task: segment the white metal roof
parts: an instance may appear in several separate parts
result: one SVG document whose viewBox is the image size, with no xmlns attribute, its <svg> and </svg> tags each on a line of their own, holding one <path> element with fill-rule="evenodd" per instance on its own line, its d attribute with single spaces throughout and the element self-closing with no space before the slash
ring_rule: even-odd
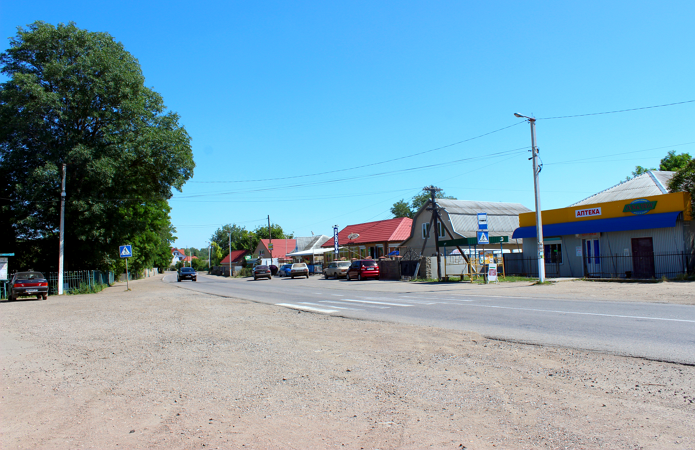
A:
<svg viewBox="0 0 695 450">
<path fill-rule="evenodd" d="M 477 213 L 486 212 L 489 218 L 492 215 L 504 215 L 517 216 L 521 213 L 532 211 L 520 203 L 488 202 L 461 200 L 437 199 L 437 204 L 445 209 L 450 214 L 462 214 L 475 216 L 477 221 Z"/>
<path fill-rule="evenodd" d="M 576 206 L 637 198 L 664 194 L 668 192 L 668 183 L 675 173 L 670 171 L 649 171 L 636 177 L 618 184 L 569 206 Z"/>
</svg>

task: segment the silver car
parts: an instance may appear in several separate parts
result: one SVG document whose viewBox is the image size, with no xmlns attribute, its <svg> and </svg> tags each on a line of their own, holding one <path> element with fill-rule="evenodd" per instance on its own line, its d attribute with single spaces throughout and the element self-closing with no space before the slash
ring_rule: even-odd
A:
<svg viewBox="0 0 695 450">
<path fill-rule="evenodd" d="M 334 261 L 327 266 L 324 270 L 324 278 L 328 279 L 332 277 L 336 278 L 345 277 L 350 266 L 350 261 Z"/>
</svg>

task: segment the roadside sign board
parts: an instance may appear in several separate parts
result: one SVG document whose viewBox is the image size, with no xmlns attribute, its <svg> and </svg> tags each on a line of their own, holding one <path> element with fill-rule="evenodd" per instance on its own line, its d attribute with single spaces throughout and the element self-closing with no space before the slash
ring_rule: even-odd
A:
<svg viewBox="0 0 695 450">
<path fill-rule="evenodd" d="M 338 225 L 334 226 L 334 254 L 337 256 L 339 253 L 339 248 L 338 229 Z"/>
<path fill-rule="evenodd" d="M 132 246 L 130 245 L 122 245 L 124 246 L 119 246 L 119 254 L 121 258 L 127 258 L 132 257 Z"/>
<path fill-rule="evenodd" d="M 271 252 L 273 249 L 273 244 L 271 243 L 268 244 L 268 248 Z"/>
<path fill-rule="evenodd" d="M 486 231 L 478 231 L 477 234 L 477 244 L 480 245 L 490 244 L 489 233 Z"/>
<path fill-rule="evenodd" d="M 8 280 L 8 258 L 6 257 L 0 257 L 0 280 Z"/>
<path fill-rule="evenodd" d="M 439 241 L 439 247 L 471 246 L 479 244 L 477 237 L 473 238 L 463 238 L 451 240 L 443 240 Z M 490 237 L 489 232 L 485 232 L 488 236 L 489 244 L 502 243 L 509 243 L 509 236 L 496 236 Z"/>
<path fill-rule="evenodd" d="M 496 282 L 498 281 L 497 276 L 497 264 L 495 263 L 491 263 L 489 264 L 488 265 L 488 271 L 487 282 Z"/>
<path fill-rule="evenodd" d="M 486 230 L 488 229 L 487 218 L 487 213 L 479 213 L 477 214 L 478 222 L 478 229 L 481 230 Z"/>
</svg>

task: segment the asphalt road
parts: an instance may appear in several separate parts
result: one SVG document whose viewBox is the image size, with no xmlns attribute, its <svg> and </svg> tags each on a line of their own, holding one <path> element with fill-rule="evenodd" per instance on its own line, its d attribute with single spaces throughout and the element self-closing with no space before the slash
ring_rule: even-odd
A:
<svg viewBox="0 0 695 450">
<path fill-rule="evenodd" d="M 165 275 L 164 280 L 185 289 L 260 302 L 301 310 L 344 317 L 414 324 L 477 332 L 488 338 L 589 350 L 695 365 L 695 306 L 634 302 L 619 302 L 498 296 L 474 295 L 450 285 L 428 285 L 402 282 L 325 280 L 319 277 L 307 279 L 274 278 L 270 280 L 230 279 L 199 274 L 197 282 L 177 282 L 174 272 Z"/>
</svg>

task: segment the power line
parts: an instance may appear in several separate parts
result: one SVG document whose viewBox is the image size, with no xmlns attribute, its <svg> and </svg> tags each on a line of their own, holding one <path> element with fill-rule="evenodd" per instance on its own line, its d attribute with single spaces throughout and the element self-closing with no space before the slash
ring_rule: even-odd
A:
<svg viewBox="0 0 695 450">
<path fill-rule="evenodd" d="M 690 100 L 686 101 L 672 103 L 659 105 L 641 107 L 628 109 L 600 112 L 581 114 L 575 115 L 559 116 L 551 117 L 539 118 L 536 120 L 546 120 L 557 119 L 572 118 L 590 116 L 611 114 L 627 112 L 641 110 L 657 108 L 679 105 L 684 104 L 691 103 L 695 102 L 695 100 Z"/>
<path fill-rule="evenodd" d="M 278 181 L 324 175 L 329 174 L 359 169 L 393 162 L 418 156 L 457 145 L 478 139 L 504 130 L 518 125 L 524 122 L 517 122 L 517 123 L 457 142 L 428 150 L 388 160 L 347 168 L 338 169 L 317 173 L 282 177 L 262 179 L 248 180 L 206 181 L 187 181 L 190 183 L 211 184 L 218 183 L 244 183 L 255 182 Z"/>
<path fill-rule="evenodd" d="M 675 147 L 688 145 L 695 144 L 695 141 L 691 142 L 664 146 L 646 149 L 610 154 L 593 157 L 562 161 L 548 163 L 548 165 L 565 164 L 599 159 L 616 156 L 645 152 Z"/>
</svg>

